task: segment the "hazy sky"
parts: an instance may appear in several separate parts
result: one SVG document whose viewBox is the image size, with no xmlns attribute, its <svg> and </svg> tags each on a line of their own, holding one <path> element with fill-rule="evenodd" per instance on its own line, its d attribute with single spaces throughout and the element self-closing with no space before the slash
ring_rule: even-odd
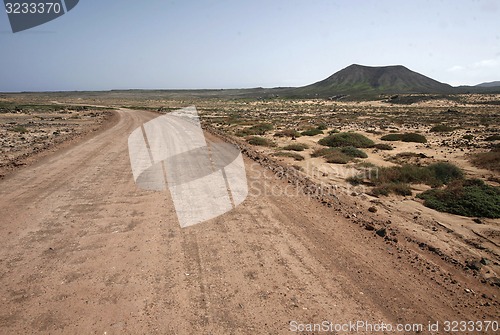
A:
<svg viewBox="0 0 500 335">
<path fill-rule="evenodd" d="M 454 85 L 466 84 L 471 85 L 500 79 L 500 0 L 469 1 L 463 0 L 430 1 L 394 0 L 355 1 L 315 0 L 181 0 L 177 1 L 155 0 L 81 0 L 77 7 L 62 17 L 28 31 L 12 34 L 5 11 L 0 12 L 0 91 L 81 90 L 97 90 L 139 88 L 219 88 L 300 86 L 316 82 L 353 63 L 376 66 L 400 64 L 434 79 Z"/>
</svg>

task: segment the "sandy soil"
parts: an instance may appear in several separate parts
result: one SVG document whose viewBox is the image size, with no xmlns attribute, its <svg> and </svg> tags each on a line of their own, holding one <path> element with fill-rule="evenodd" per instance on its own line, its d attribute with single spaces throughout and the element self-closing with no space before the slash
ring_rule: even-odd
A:
<svg viewBox="0 0 500 335">
<path fill-rule="evenodd" d="M 294 190 L 286 181 L 277 179 L 261 166 L 247 159 L 246 164 L 251 194 L 240 207 L 213 220 L 185 229 L 179 227 L 169 193 L 140 191 L 134 184 L 129 165 L 127 138 L 131 131 L 157 115 L 147 112 L 120 110 L 114 126 L 78 144 L 52 154 L 33 166 L 26 167 L 0 181 L 0 289 L 2 299 L 0 313 L 0 334 L 290 334 L 290 321 L 317 323 L 327 320 L 337 323 L 361 320 L 392 323 L 423 323 L 426 327 L 429 321 L 499 319 L 498 289 L 480 283 L 478 278 L 456 269 L 433 254 L 412 249 L 404 243 L 390 243 L 345 218 L 344 211 L 353 211 L 356 201 L 342 208 L 327 207 Z"/>
<path fill-rule="evenodd" d="M 82 107 L 77 109 L 72 109 L 62 106 L 60 110 L 53 110 L 21 109 L 17 108 L 6 112 L 0 112 L 0 179 L 19 166 L 23 166 L 40 159 L 48 153 L 69 144 L 74 140 L 80 139 L 97 130 L 102 128 L 103 124 L 113 115 L 109 112 Z"/>
</svg>

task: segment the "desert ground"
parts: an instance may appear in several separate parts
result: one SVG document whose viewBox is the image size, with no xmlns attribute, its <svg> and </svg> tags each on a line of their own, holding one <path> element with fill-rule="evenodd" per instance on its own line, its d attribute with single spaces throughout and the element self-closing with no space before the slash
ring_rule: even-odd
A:
<svg viewBox="0 0 500 335">
<path fill-rule="evenodd" d="M 385 190 L 371 174 L 382 175 L 386 168 L 410 165 L 420 172 L 436 163 L 452 163 L 462 171 L 464 179 L 479 179 L 492 188 L 500 186 L 498 164 L 485 164 L 479 155 L 497 152 L 500 130 L 500 95 L 464 95 L 399 103 L 389 100 L 355 102 L 318 99 L 297 100 L 273 98 L 165 97 L 161 92 L 102 93 L 0 94 L 0 240 L 1 291 L 0 334 L 317 334 L 322 332 L 306 327 L 326 321 L 340 325 L 352 322 L 409 326 L 405 334 L 494 333 L 500 314 L 500 219 L 493 217 L 457 215 L 429 208 L 418 195 L 433 189 L 444 189 L 446 185 L 430 185 L 423 182 L 409 182 L 403 195 Z M 198 225 L 181 229 L 169 193 L 139 190 L 133 181 L 126 139 L 135 128 L 167 112 L 192 105 L 197 107 L 208 139 L 236 144 L 245 155 L 249 194 L 244 203 L 228 213 Z M 345 133 L 361 135 L 375 144 L 357 148 L 365 155 L 350 156 L 335 148 L 326 155 L 319 154 L 325 136 Z M 425 142 L 385 141 L 381 137 L 409 133 L 425 136 Z M 337 334 L 394 334 L 389 328 L 376 331 L 365 328 L 329 332 Z M 465 321 L 471 329 L 447 331 L 446 323 Z M 439 321 L 438 330 L 428 327 Z"/>
</svg>

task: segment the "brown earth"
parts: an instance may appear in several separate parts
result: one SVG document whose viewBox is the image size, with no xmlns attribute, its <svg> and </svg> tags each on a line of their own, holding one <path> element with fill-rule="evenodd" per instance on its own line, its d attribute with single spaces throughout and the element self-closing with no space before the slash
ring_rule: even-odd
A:
<svg viewBox="0 0 500 335">
<path fill-rule="evenodd" d="M 346 210 L 354 213 L 356 202 L 329 207 L 299 192 L 284 179 L 279 179 L 260 165 L 249 159 L 245 159 L 250 190 L 247 200 L 236 209 L 210 221 L 185 229 L 180 228 L 168 193 L 143 191 L 136 188 L 131 173 L 126 140 L 131 131 L 158 114 L 121 109 L 115 125 L 79 143 L 54 153 L 35 164 L 21 169 L 0 181 L 0 289 L 2 299 L 0 313 L 0 334 L 290 334 L 290 321 L 302 323 L 365 321 L 373 323 L 422 323 L 425 330 L 429 321 L 464 320 L 499 320 L 498 289 L 451 265 L 432 253 L 414 247 L 411 243 L 387 241 L 345 217 Z M 361 330 L 360 334 L 374 333 Z"/>
</svg>

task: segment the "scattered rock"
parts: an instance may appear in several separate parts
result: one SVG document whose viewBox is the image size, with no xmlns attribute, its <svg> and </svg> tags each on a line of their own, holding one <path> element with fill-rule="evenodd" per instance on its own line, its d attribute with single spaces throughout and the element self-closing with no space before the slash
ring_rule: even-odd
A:
<svg viewBox="0 0 500 335">
<path fill-rule="evenodd" d="M 387 233 L 386 230 L 386 228 L 381 228 L 377 230 L 376 233 L 377 235 L 381 237 L 385 237 Z"/>
<path fill-rule="evenodd" d="M 375 227 L 372 225 L 368 223 L 366 224 L 365 225 L 365 229 L 369 231 L 371 231 L 375 230 Z"/>
<path fill-rule="evenodd" d="M 482 259 L 481 257 L 480 263 L 484 265 L 489 265 L 490 263 L 491 262 L 487 259 L 483 257 Z"/>
<path fill-rule="evenodd" d="M 369 207 L 368 210 L 369 212 L 376 213 L 377 212 L 377 208 L 373 206 L 371 207 Z"/>
<path fill-rule="evenodd" d="M 482 265 L 480 261 L 476 260 L 468 260 L 467 262 L 466 260 L 466 265 L 469 269 L 477 271 L 480 271 L 482 267 Z"/>
</svg>

